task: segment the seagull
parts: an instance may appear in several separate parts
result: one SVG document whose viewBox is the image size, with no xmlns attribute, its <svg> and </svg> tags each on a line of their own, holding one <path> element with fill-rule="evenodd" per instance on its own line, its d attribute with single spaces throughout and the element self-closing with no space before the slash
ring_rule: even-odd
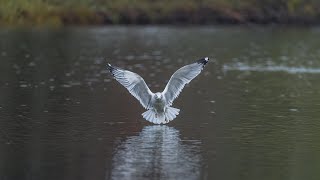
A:
<svg viewBox="0 0 320 180">
<path fill-rule="evenodd" d="M 210 58 L 206 57 L 200 59 L 193 63 L 182 67 L 175 72 L 171 77 L 165 88 L 162 92 L 153 93 L 148 87 L 143 78 L 137 74 L 133 72 L 116 67 L 108 63 L 107 66 L 108 69 L 114 78 L 130 92 L 141 104 L 147 111 L 141 114 L 146 120 L 155 124 L 165 124 L 171 121 L 176 118 L 179 113 L 180 109 L 172 107 L 173 101 L 177 98 L 184 87 L 193 79 L 198 76 L 208 62 Z"/>
</svg>

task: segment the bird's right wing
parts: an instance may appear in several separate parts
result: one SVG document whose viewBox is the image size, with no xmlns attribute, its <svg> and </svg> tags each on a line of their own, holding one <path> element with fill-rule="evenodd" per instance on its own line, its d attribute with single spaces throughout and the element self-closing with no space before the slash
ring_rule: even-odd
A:
<svg viewBox="0 0 320 180">
<path fill-rule="evenodd" d="M 143 78 L 137 74 L 132 72 L 115 67 L 108 64 L 107 67 L 108 69 L 116 80 L 121 84 L 137 99 L 138 99 L 142 106 L 147 109 L 149 108 L 149 104 L 151 100 L 153 94 L 148 87 L 145 82 Z"/>
<path fill-rule="evenodd" d="M 177 98 L 184 87 L 187 84 L 198 75 L 199 75 L 203 68 L 207 63 L 209 59 L 208 57 L 201 59 L 194 63 L 184 66 L 176 71 L 171 77 L 163 92 L 162 92 L 165 97 L 166 101 L 166 103 L 170 106 L 171 106 L 175 98 Z"/>
</svg>

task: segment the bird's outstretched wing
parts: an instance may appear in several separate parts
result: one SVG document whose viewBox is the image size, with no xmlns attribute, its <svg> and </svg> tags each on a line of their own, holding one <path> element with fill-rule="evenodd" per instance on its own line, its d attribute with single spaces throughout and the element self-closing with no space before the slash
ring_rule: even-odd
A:
<svg viewBox="0 0 320 180">
<path fill-rule="evenodd" d="M 116 80 L 121 84 L 137 99 L 138 99 L 142 106 L 147 109 L 149 108 L 149 104 L 153 94 L 148 87 L 142 77 L 135 73 L 112 66 L 108 63 L 107 67 Z"/>
<path fill-rule="evenodd" d="M 209 59 L 210 58 L 206 57 L 199 60 L 194 63 L 187 65 L 177 70 L 171 77 L 163 92 L 162 92 L 165 97 L 166 101 L 166 103 L 170 106 L 171 106 L 175 98 L 177 98 L 184 87 L 187 84 L 198 75 L 199 75 L 202 70 L 207 63 Z"/>
</svg>

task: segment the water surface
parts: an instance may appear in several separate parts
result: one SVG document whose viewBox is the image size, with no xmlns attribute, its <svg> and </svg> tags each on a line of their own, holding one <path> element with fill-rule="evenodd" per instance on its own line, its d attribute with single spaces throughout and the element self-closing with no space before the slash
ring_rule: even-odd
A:
<svg viewBox="0 0 320 180">
<path fill-rule="evenodd" d="M 103 27 L 52 29 L 1 29 L 0 34 L 0 160 L 0 179 L 20 180 L 25 179 L 78 179 L 241 179 L 245 180 L 266 179 L 282 180 L 287 179 L 320 179 L 320 82 L 320 53 L 319 28 L 294 28 L 216 27 L 212 26 L 194 27 L 154 27 Z M 180 115 L 168 125 L 153 125 L 143 120 L 141 114 L 145 111 L 139 104 L 125 89 L 109 76 L 105 66 L 107 62 L 138 73 L 144 78 L 154 92 L 161 91 L 174 71 L 180 67 L 204 56 L 209 56 L 211 61 L 202 73 L 185 88 L 172 107 L 181 108 Z"/>
</svg>

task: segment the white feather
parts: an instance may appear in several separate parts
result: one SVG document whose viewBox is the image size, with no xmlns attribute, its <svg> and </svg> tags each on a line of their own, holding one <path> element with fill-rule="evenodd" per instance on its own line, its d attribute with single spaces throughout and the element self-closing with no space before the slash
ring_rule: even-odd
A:
<svg viewBox="0 0 320 180">
<path fill-rule="evenodd" d="M 116 80 L 121 84 L 141 103 L 144 108 L 149 109 L 141 115 L 145 118 L 145 119 L 153 123 L 158 124 L 164 124 L 176 118 L 180 110 L 176 108 L 170 107 L 175 99 L 177 98 L 184 87 L 187 84 L 199 74 L 208 61 L 208 57 L 201 59 L 194 63 L 185 66 L 177 70 L 171 77 L 163 92 L 161 93 L 152 93 L 146 84 L 142 77 L 135 73 L 112 66 L 108 63 L 108 68 Z"/>
<path fill-rule="evenodd" d="M 165 97 L 167 105 L 171 106 L 173 102 L 179 95 L 182 90 L 185 86 L 187 84 L 198 75 L 199 75 L 205 65 L 208 61 L 208 58 L 205 58 L 193 63 L 185 66 L 177 70 L 171 77 L 163 92 L 162 93 Z"/>
<path fill-rule="evenodd" d="M 137 99 L 138 99 L 141 104 L 145 109 L 149 109 L 151 99 L 153 95 L 153 94 L 148 87 L 145 82 L 143 78 L 137 74 L 132 72 L 115 67 L 108 64 L 108 68 L 116 80 L 121 84 Z"/>
</svg>

